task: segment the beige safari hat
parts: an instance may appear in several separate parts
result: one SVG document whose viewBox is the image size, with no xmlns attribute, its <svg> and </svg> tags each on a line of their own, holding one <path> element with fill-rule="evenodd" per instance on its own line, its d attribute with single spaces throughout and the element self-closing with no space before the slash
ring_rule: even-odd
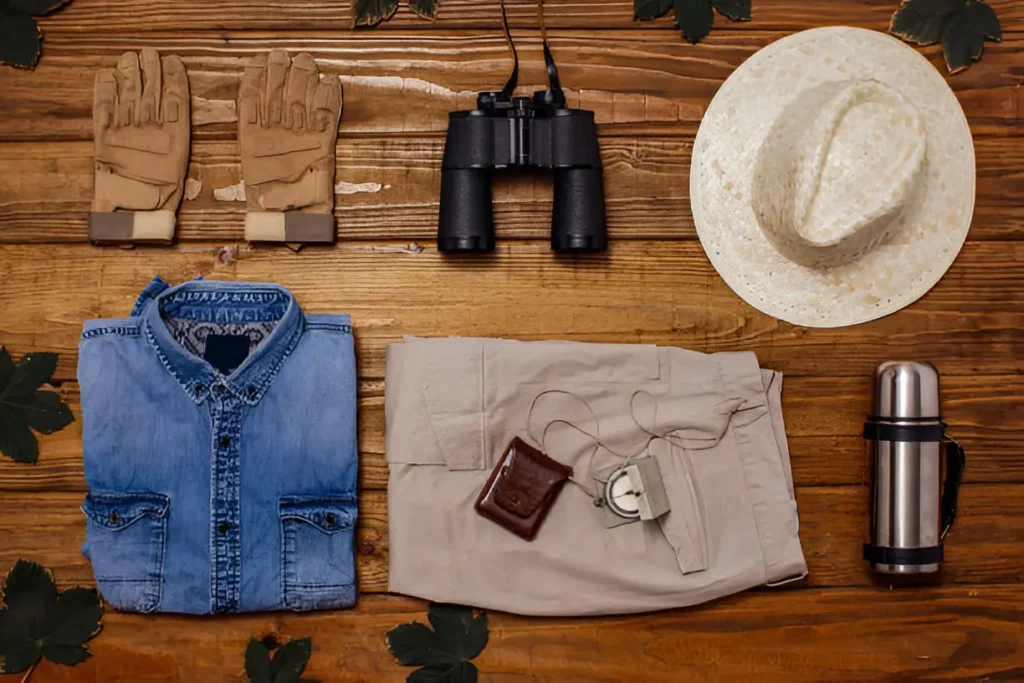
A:
<svg viewBox="0 0 1024 683">
<path fill-rule="evenodd" d="M 762 312 L 802 326 L 835 327 L 869 321 L 901 309 L 924 295 L 950 267 L 966 238 L 974 207 L 975 165 L 973 144 L 967 120 L 954 94 L 938 71 L 914 49 L 887 35 L 850 26 L 808 30 L 781 39 L 751 56 L 723 83 L 704 116 L 694 143 L 690 181 L 691 207 L 699 238 L 714 268 L 740 297 Z"/>
</svg>

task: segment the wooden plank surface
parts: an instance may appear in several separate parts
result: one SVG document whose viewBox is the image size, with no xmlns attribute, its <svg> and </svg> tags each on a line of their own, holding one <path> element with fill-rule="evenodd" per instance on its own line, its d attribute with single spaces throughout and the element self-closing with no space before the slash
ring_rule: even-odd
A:
<svg viewBox="0 0 1024 683">
<path fill-rule="evenodd" d="M 43 22 L 46 52 L 35 73 L 0 68 L 0 343 L 16 354 L 51 349 L 62 355 L 54 382 L 80 421 L 41 441 L 40 464 L 25 467 L 0 458 L 0 569 L 23 556 L 51 565 L 60 584 L 91 584 L 91 568 L 77 550 L 84 536 L 80 406 L 74 366 L 83 319 L 126 315 L 138 292 L 156 272 L 175 283 L 193 277 L 276 281 L 290 288 L 308 311 L 353 314 L 360 374 L 361 513 L 356 550 L 362 596 L 356 610 L 299 615 L 283 613 L 211 618 L 106 613 L 104 633 L 90 644 L 96 656 L 75 669 L 42 663 L 29 681 L 241 681 L 244 646 L 250 636 L 313 637 L 314 651 L 306 676 L 326 681 L 400 681 L 408 674 L 387 655 L 383 634 L 398 623 L 424 617 L 424 602 L 385 595 L 388 557 L 383 409 L 384 349 L 407 333 L 667 344 L 707 351 L 754 350 L 763 365 L 785 371 L 784 407 L 809 578 L 783 590 L 756 590 L 693 609 L 623 618 L 534 620 L 491 613 L 491 643 L 478 661 L 484 681 L 548 683 L 714 680 L 1024 679 L 1024 284 L 1024 2 L 990 0 L 1004 27 L 1003 43 L 987 43 L 983 60 L 949 80 L 971 124 L 977 159 L 977 202 L 969 242 L 943 281 L 921 301 L 886 319 L 839 330 L 807 330 L 763 316 L 739 300 L 715 273 L 695 239 L 688 194 L 689 154 L 700 119 L 724 78 L 757 49 L 796 30 L 842 23 L 884 30 L 898 0 L 754 0 L 754 21 L 737 25 L 718 17 L 710 38 L 695 47 L 683 42 L 669 19 L 634 25 L 631 0 L 544 0 L 550 41 L 572 104 L 595 110 L 600 127 L 613 250 L 604 256 L 563 259 L 547 250 L 551 181 L 530 175 L 503 179 L 494 186 L 500 250 L 490 257 L 449 261 L 432 250 L 447 112 L 473 106 L 477 91 L 501 86 L 511 66 L 492 0 L 443 0 L 437 22 L 415 20 L 404 5 L 394 20 L 373 31 L 349 32 L 350 2 L 189 0 L 77 0 Z M 303 250 L 243 245 L 241 203 L 219 200 L 213 193 L 240 182 L 234 101 L 244 59 L 272 48 L 312 52 L 328 77 L 339 76 L 346 91 L 338 148 L 338 247 Z M 969 455 L 959 522 L 948 539 L 942 586 L 893 590 L 869 576 L 859 553 L 868 525 L 869 472 L 860 432 L 875 364 L 895 357 L 931 359 L 942 373 L 944 414 Z M 184 201 L 174 248 L 100 249 L 85 244 L 85 218 L 92 192 L 91 100 L 93 72 L 143 44 L 181 55 L 188 69 L 193 97 L 192 199 Z M 520 53 L 522 92 L 545 85 L 534 0 L 506 0 Z M 921 53 L 943 71 L 940 49 L 931 47 Z"/>
<path fill-rule="evenodd" d="M 861 433 L 864 417 L 870 410 L 871 385 L 869 377 L 816 378 L 795 376 L 784 380 L 783 405 L 794 479 L 797 486 L 863 485 L 870 473 Z M 964 477 L 967 483 L 1024 483 L 1024 460 L 1020 456 L 1019 436 L 1024 430 L 1024 377 L 1018 374 L 999 377 L 955 376 L 943 377 L 943 409 L 950 433 L 963 444 L 971 460 Z M 58 390 L 71 407 L 77 421 L 64 430 L 40 440 L 40 460 L 34 467 L 28 467 L 0 458 L 0 491 L 44 492 L 49 491 L 85 492 L 86 488 L 82 470 L 81 415 L 77 382 L 65 381 Z M 359 388 L 360 489 L 386 490 L 388 476 L 384 444 L 383 381 L 363 380 Z"/>
<path fill-rule="evenodd" d="M 499 683 L 554 681 L 561 683 L 647 683 L 690 680 L 870 681 L 887 680 L 1020 680 L 1024 675 L 1019 652 L 1024 645 L 1020 621 L 1024 587 L 979 585 L 885 592 L 861 588 L 748 593 L 685 611 L 599 619 L 527 619 L 501 614 L 489 614 L 490 642 L 477 661 L 483 682 Z M 250 636 L 274 635 L 280 640 L 310 636 L 314 649 L 305 675 L 310 678 L 351 683 L 398 683 L 409 673 L 381 653 L 386 632 L 400 623 L 426 620 L 423 602 L 394 597 L 364 596 L 355 610 L 305 614 L 286 613 L 241 615 L 227 619 L 198 619 L 189 617 L 106 614 L 103 634 L 89 645 L 96 655 L 74 669 L 42 663 L 32 680 L 86 683 L 137 683 L 141 681 L 241 681 L 244 648 Z M 819 658 L 817 652 L 835 653 L 833 657 Z"/>
<path fill-rule="evenodd" d="M 75 4 L 43 21 L 44 29 L 88 32 L 107 29 L 113 25 L 136 31 L 161 31 L 170 25 L 182 31 L 247 29 L 290 30 L 347 29 L 351 26 L 351 2 L 311 3 L 304 0 L 275 0 L 271 2 L 212 0 L 190 0 L 186 3 L 169 0 L 127 0 L 115 4 L 99 0 L 75 0 Z M 889 0 L 756 0 L 753 4 L 752 21 L 735 23 L 716 15 L 714 28 L 735 31 L 769 29 L 794 30 L 833 25 L 851 25 L 878 30 L 886 30 L 896 4 Z M 544 19 L 549 27 L 628 29 L 655 26 L 673 32 L 671 15 L 652 23 L 633 22 L 633 0 L 544 0 Z M 376 30 L 474 28 L 496 32 L 501 24 L 496 0 L 441 0 L 436 22 L 423 21 L 410 12 L 404 2 L 392 21 L 381 24 Z M 537 27 L 537 6 L 535 0 L 505 0 L 509 21 L 513 27 L 533 28 Z M 1024 7 L 1016 0 L 989 0 L 1006 31 L 1019 29 L 1024 22 Z"/>
<path fill-rule="evenodd" d="M 0 246 L 0 339 L 16 354 L 43 347 L 61 353 L 58 378 L 72 379 L 83 319 L 126 316 L 141 289 L 157 272 L 173 284 L 198 276 L 238 280 L 271 280 L 290 288 L 306 311 L 349 312 L 354 318 L 359 372 L 363 379 L 383 377 L 385 346 L 407 334 L 430 336 L 503 336 L 528 340 L 552 338 L 600 342 L 631 342 L 676 345 L 702 351 L 755 351 L 763 365 L 792 375 L 870 376 L 878 362 L 897 357 L 932 358 L 944 374 L 1015 374 L 1024 370 L 1024 291 L 1024 242 L 968 243 L 949 272 L 931 292 L 904 311 L 866 324 L 838 329 L 805 329 L 763 315 L 742 302 L 715 274 L 697 241 L 617 241 L 608 254 L 571 258 L 556 257 L 545 243 L 508 241 L 492 256 L 451 260 L 416 244 L 348 243 L 294 253 L 286 248 L 202 245 L 128 250 L 77 245 Z"/>
<path fill-rule="evenodd" d="M 151 33 L 50 34 L 45 58 L 34 72 L 5 72 L 0 90 L 0 140 L 92 139 L 91 111 L 94 70 L 115 65 L 121 52 L 146 46 L 180 55 L 189 73 L 195 139 L 237 140 L 235 102 L 245 59 L 270 49 L 310 52 L 324 74 L 340 77 L 344 87 L 344 108 L 340 129 L 343 136 L 368 133 L 415 134 L 444 132 L 449 111 L 474 107 L 477 91 L 501 88 L 512 65 L 501 33 L 487 35 L 468 31 L 303 33 Z M 787 34 L 778 31 L 716 32 L 698 46 L 689 46 L 671 31 L 638 29 L 626 31 L 551 31 L 549 37 L 570 105 L 594 110 L 603 135 L 694 134 L 704 111 L 724 79 L 754 51 Z M 1021 111 L 1021 65 L 1024 52 L 1024 33 L 1008 33 L 1000 44 L 986 43 L 985 58 L 949 80 L 977 134 L 1020 136 L 1016 123 Z M 521 58 L 519 82 L 524 93 L 547 84 L 537 31 L 516 32 Z M 941 50 L 935 45 L 922 52 L 942 70 Z"/>
<path fill-rule="evenodd" d="M 1020 583 L 1024 575 L 1024 484 L 976 484 L 963 487 L 956 531 L 947 537 L 942 582 L 947 583 Z M 810 575 L 798 585 L 812 587 L 870 586 L 873 581 L 860 554 L 869 524 L 867 486 L 797 488 L 801 540 Z M 18 557 L 28 557 L 52 569 L 57 580 L 66 584 L 91 584 L 91 565 L 78 551 L 85 537 L 85 519 L 79 508 L 84 497 L 82 493 L 7 493 L 0 502 L 0 533 L 8 540 L 0 549 L 0 567 L 10 567 Z M 359 517 L 356 546 L 359 589 L 365 593 L 379 593 L 387 590 L 388 545 L 386 495 L 383 491 L 361 491 L 359 498 Z"/>
<path fill-rule="evenodd" d="M 349 137 L 338 142 L 336 179 L 340 184 L 335 210 L 339 240 L 412 239 L 432 242 L 436 234 L 441 158 L 445 141 L 440 137 L 393 137 Z M 0 189 L 0 243 L 87 242 L 87 216 L 93 195 L 92 141 L 40 143 L 23 142 L 0 145 L 0 166 L 8 174 Z M 693 239 L 697 237 L 689 211 L 689 169 L 693 137 L 638 136 L 604 138 L 601 142 L 610 239 Z M 193 199 L 185 199 L 178 217 L 178 241 L 211 240 L 242 241 L 245 202 L 225 200 L 225 191 L 243 180 L 236 142 L 198 141 L 193 146 L 189 178 L 195 182 Z M 970 236 L 971 240 L 1003 240 L 1024 238 L 1024 174 L 1015 153 L 1024 142 L 1024 135 L 978 135 L 974 141 L 977 164 L 977 204 Z M 498 175 L 493 186 L 496 229 L 500 239 L 545 239 L 550 231 L 552 184 L 548 175 Z"/>
</svg>

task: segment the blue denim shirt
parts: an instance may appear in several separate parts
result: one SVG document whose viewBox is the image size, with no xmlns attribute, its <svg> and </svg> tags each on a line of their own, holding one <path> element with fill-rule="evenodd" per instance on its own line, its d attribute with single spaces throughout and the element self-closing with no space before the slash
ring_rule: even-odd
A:
<svg viewBox="0 0 1024 683">
<path fill-rule="evenodd" d="M 348 607 L 356 600 L 353 541 L 357 510 L 356 380 L 353 344 L 349 316 L 304 314 L 290 292 L 278 285 L 195 280 L 172 288 L 158 277 L 142 293 L 130 318 L 86 321 L 81 341 L 78 373 L 81 390 L 85 476 L 90 489 L 82 509 L 88 521 L 83 553 L 91 560 L 99 590 L 107 602 L 120 609 L 145 612 L 219 613 L 287 608 L 301 610 Z"/>
</svg>

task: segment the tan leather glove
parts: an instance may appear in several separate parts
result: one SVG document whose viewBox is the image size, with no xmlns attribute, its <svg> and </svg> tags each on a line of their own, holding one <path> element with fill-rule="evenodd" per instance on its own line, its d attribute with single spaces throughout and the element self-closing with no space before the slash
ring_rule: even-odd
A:
<svg viewBox="0 0 1024 683">
<path fill-rule="evenodd" d="M 334 201 L 335 148 L 342 105 L 342 87 L 337 77 L 321 78 L 316 61 L 304 52 L 291 59 L 285 51 L 274 51 L 267 55 L 257 56 L 250 61 L 243 76 L 238 100 L 239 136 L 247 204 L 246 239 L 252 241 L 275 241 L 293 243 L 334 242 L 335 229 L 333 211 Z"/>
<path fill-rule="evenodd" d="M 89 220 L 90 240 L 99 243 L 142 242 L 168 243 L 173 239 L 176 213 L 182 199 L 190 146 L 190 113 L 189 84 L 183 63 L 175 54 L 162 58 L 152 48 L 143 48 L 140 53 L 128 52 L 122 55 L 116 68 L 98 70 L 95 81 L 94 108 L 95 179 L 93 205 Z"/>
</svg>

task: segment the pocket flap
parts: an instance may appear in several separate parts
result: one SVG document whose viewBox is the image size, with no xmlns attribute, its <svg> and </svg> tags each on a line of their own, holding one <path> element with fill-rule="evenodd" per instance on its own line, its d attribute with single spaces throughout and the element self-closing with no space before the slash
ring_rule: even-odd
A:
<svg viewBox="0 0 1024 683">
<path fill-rule="evenodd" d="M 338 531 L 352 529 L 357 516 L 357 501 L 351 497 L 288 496 L 279 498 L 279 511 L 281 520 L 292 520 L 301 521 L 316 527 L 322 532 L 330 534 Z"/>
<path fill-rule="evenodd" d="M 81 509 L 94 522 L 108 529 L 117 530 L 125 528 L 145 516 L 161 519 L 167 515 L 169 500 L 166 495 L 153 493 L 95 493 L 89 492 Z"/>
</svg>

